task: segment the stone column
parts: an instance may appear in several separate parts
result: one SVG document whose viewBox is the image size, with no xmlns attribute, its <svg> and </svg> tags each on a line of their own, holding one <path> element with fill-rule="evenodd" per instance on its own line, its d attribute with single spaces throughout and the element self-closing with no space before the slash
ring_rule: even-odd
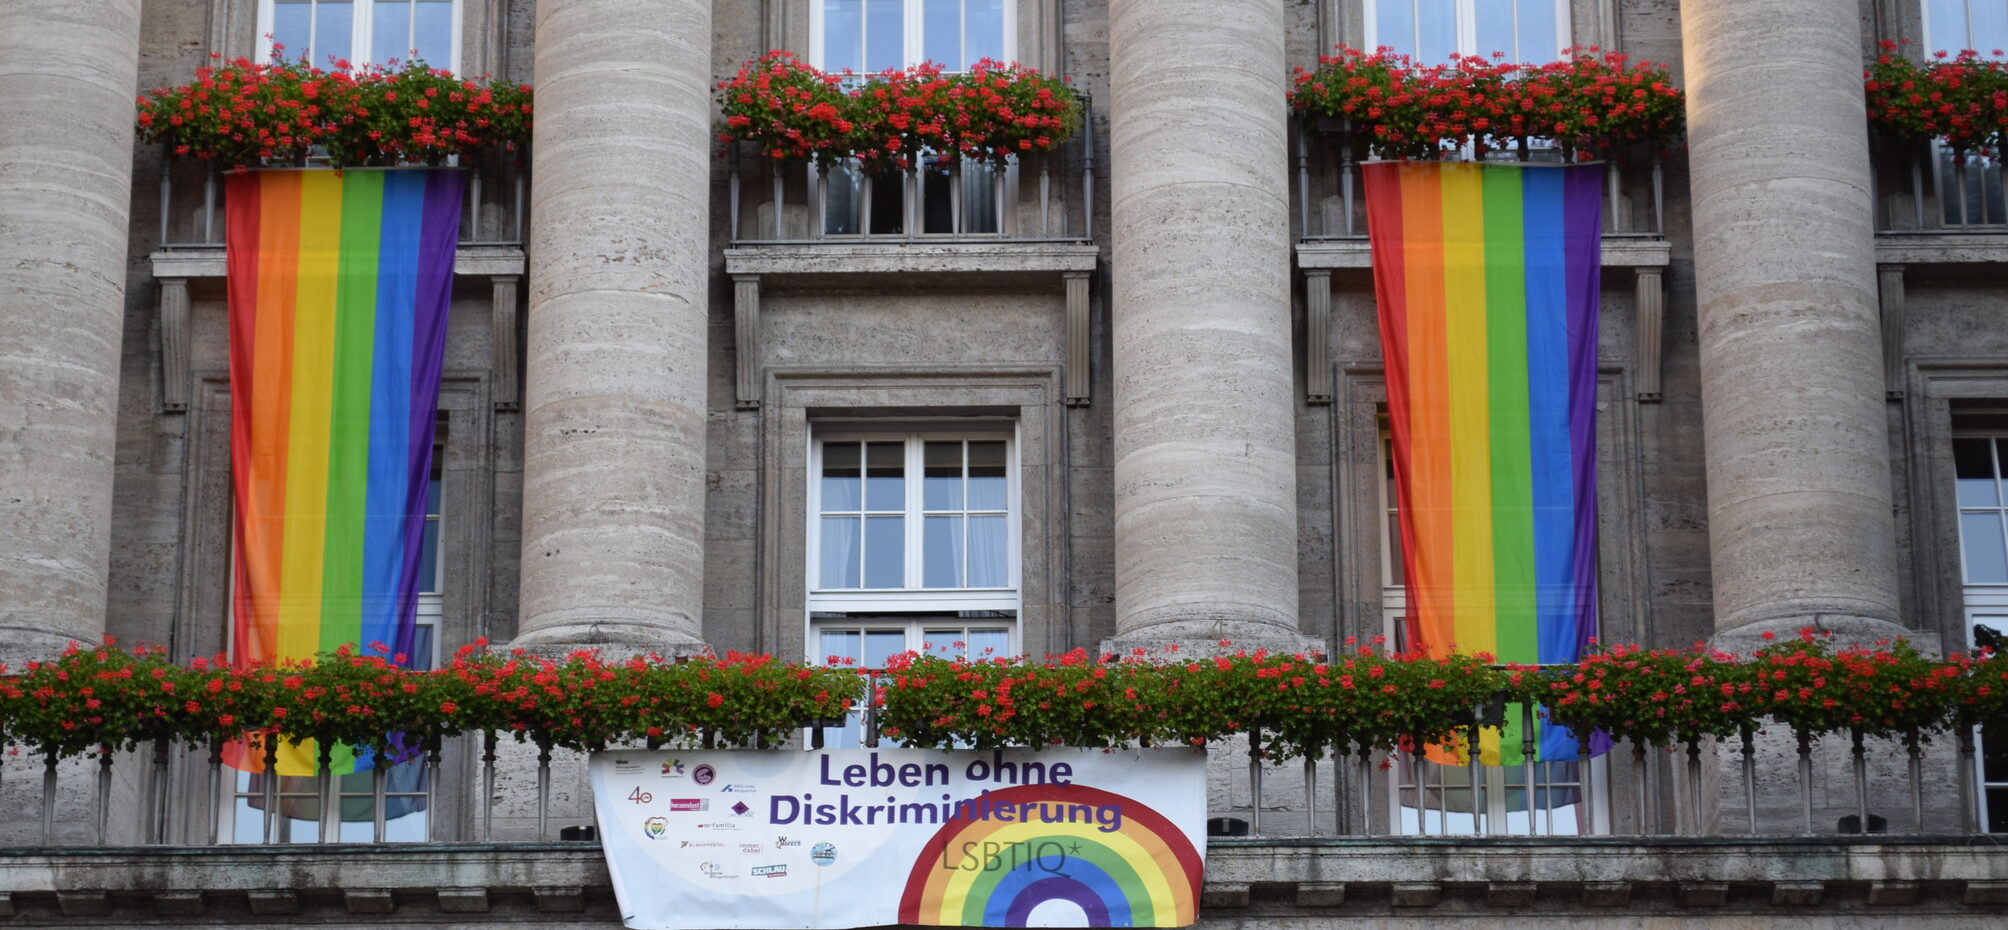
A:
<svg viewBox="0 0 2008 930">
<path fill-rule="evenodd" d="M 1224 638 L 1251 645 L 1298 645 L 1298 561 L 1285 94 L 1283 0 L 1243 0 L 1226 16 L 1216 0 L 1114 0 L 1110 3 L 1113 325 L 1117 640 L 1120 644 L 1177 642 L 1196 645 Z"/>
<path fill-rule="evenodd" d="M 1898 616 L 1882 347 L 1878 315 L 1870 164 L 1860 83 L 1860 24 L 1855 0 L 1682 0 L 1681 11 L 1692 167 L 1691 186 L 1714 601 L 1718 644 L 1745 649 L 1758 632 L 1815 624 L 1844 633 L 1886 635 Z"/>
<path fill-rule="evenodd" d="M 525 460 L 520 645 L 622 644 L 682 651 L 700 645 L 703 578 L 712 5 L 708 0 L 572 0 L 537 6 L 535 65 L 538 105 L 533 154 L 525 410 Z"/>
<path fill-rule="evenodd" d="M 122 329 L 127 265 L 141 0 L 8 0 L 0 5 L 0 662 L 54 654 L 72 639 L 95 642 L 105 629 Z"/>
</svg>

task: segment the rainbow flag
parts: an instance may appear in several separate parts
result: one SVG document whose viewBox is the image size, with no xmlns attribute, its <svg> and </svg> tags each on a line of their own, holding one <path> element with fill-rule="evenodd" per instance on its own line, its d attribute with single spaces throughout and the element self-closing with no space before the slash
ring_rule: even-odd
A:
<svg viewBox="0 0 2008 930">
<path fill-rule="evenodd" d="M 1485 652 L 1511 663 L 1572 663 L 1594 635 L 1596 602 L 1595 409 L 1602 166 L 1390 162 L 1365 165 L 1365 190 L 1385 367 L 1408 607 L 1409 641 L 1433 654 Z M 1522 738 L 1518 709 L 1507 714 L 1507 727 L 1484 730 L 1479 751 L 1486 764 L 1521 764 Z M 1537 759 L 1554 762 L 1577 758 L 1569 731 L 1539 723 Z"/>
<path fill-rule="evenodd" d="M 232 472 L 235 498 L 233 628 L 234 661 L 242 665 L 305 659 L 341 646 L 380 643 L 407 657 L 413 646 L 419 561 L 462 188 L 459 172 L 423 170 L 302 170 L 240 173 L 227 177 L 227 272 L 232 398 Z M 304 775 L 317 771 L 318 749 L 308 743 L 281 749 L 277 774 Z M 368 766 L 345 746 L 333 751 L 334 773 Z M 230 753 L 240 769 L 262 770 L 259 752 Z"/>
</svg>

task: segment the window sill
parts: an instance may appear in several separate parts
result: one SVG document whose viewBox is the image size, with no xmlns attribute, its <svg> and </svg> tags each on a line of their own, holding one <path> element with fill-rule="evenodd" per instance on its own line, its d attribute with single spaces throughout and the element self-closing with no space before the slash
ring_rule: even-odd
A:
<svg viewBox="0 0 2008 930">
<path fill-rule="evenodd" d="M 1297 266 L 1304 271 L 1371 269 L 1371 249 L 1369 239 L 1362 237 L 1338 239 L 1308 239 L 1299 242 L 1296 248 Z M 1671 245 L 1666 239 L 1655 237 L 1607 236 L 1601 243 L 1601 265 L 1606 268 L 1664 268 L 1671 264 Z"/>
<path fill-rule="evenodd" d="M 2008 228 L 1998 228 L 1992 232 L 1902 232 L 1880 231 L 1876 235 L 1875 258 L 1878 265 L 1984 265 L 2008 262 Z"/>
<path fill-rule="evenodd" d="M 183 247 L 153 251 L 149 257 L 152 273 L 156 279 L 190 280 L 225 277 L 227 273 L 226 249 L 220 244 L 213 246 Z M 525 251 L 518 245 L 459 245 L 456 250 L 454 274 L 465 277 L 520 276 L 525 273 Z"/>
</svg>

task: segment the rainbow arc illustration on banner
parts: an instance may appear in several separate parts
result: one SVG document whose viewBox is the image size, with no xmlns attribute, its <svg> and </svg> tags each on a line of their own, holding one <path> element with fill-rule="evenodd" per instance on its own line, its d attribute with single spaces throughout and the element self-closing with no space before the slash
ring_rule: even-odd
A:
<svg viewBox="0 0 2008 930">
<path fill-rule="evenodd" d="M 410 655 L 414 637 L 420 554 L 462 186 L 458 171 L 392 169 L 265 171 L 231 174 L 227 180 L 226 228 L 234 498 L 233 661 L 242 665 L 302 659 L 346 645 L 384 644 L 398 655 Z M 280 746 L 277 774 L 308 775 L 318 771 L 318 748 L 310 742 Z M 331 753 L 331 771 L 343 773 L 370 765 L 344 746 Z M 229 752 L 232 766 L 262 771 L 258 752 Z"/>
<path fill-rule="evenodd" d="M 1595 407 L 1602 166 L 1385 161 L 1363 167 L 1373 266 L 1386 376 L 1410 641 L 1433 655 L 1485 652 L 1509 663 L 1571 663 L 1590 642 L 1596 627 Z M 1478 750 L 1486 764 L 1520 764 L 1523 753 L 1520 714 L 1511 712 L 1505 727 L 1485 729 Z M 1537 760 L 1562 761 L 1578 757 L 1573 734 L 1539 720 Z"/>
<path fill-rule="evenodd" d="M 957 817 L 944 823 L 923 848 L 911 870 L 899 903 L 899 923 L 912 925 L 1026 927 L 1036 908 L 1050 901 L 1064 901 L 1078 907 L 1092 927 L 1179 927 L 1194 923 L 1204 861 L 1185 834 L 1161 814 L 1122 795 L 1083 785 L 1022 785 L 985 794 L 985 801 L 999 806 L 1028 805 L 1033 815 L 1013 821 Z M 1108 829 L 1090 816 L 1074 818 L 1068 812 L 1113 809 L 1124 812 L 1118 829 Z M 1027 860 L 1010 868 L 995 868 L 998 850 L 1026 850 Z M 965 859 L 988 867 L 957 868 L 943 865 Z"/>
</svg>

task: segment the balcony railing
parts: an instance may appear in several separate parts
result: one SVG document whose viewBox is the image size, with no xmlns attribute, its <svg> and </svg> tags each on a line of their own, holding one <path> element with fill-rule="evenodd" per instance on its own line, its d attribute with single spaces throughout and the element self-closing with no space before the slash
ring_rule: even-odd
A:
<svg viewBox="0 0 2008 930">
<path fill-rule="evenodd" d="M 1360 239 L 1368 235 L 1361 176 L 1363 146 L 1343 121 L 1321 118 L 1299 122 L 1296 141 L 1295 171 L 1301 238 L 1306 241 Z M 1662 238 L 1665 230 L 1664 166 L 1660 155 L 1642 150 L 1628 150 L 1607 162 L 1602 212 L 1605 238 Z M 1497 161 L 1563 162 L 1564 152 L 1551 144 L 1524 141 L 1516 148 L 1487 152 L 1484 159 Z M 1454 161 L 1477 158 L 1475 147 L 1467 144 L 1462 152 L 1449 155 Z"/>
<path fill-rule="evenodd" d="M 1030 155 L 1000 169 L 980 160 L 926 156 L 914 170 L 871 172 L 849 163 L 831 167 L 763 159 L 748 147 L 734 143 L 728 150 L 729 234 L 733 245 L 883 242 L 1084 242 L 1094 237 L 1095 146 L 1091 106 L 1083 98 L 1088 114 L 1076 136 L 1053 152 Z"/>
<path fill-rule="evenodd" d="M 1939 234 L 1960 233 L 2008 234 L 2008 198 L 2004 198 L 2002 158 L 1999 153 L 1958 153 L 1940 143 L 1877 137 L 1871 137 L 1875 163 L 1873 176 L 1877 191 L 1877 227 L 1879 232 Z"/>
<path fill-rule="evenodd" d="M 521 246 L 524 238 L 528 192 L 528 151 L 510 153 L 492 152 L 460 156 L 458 167 L 465 168 L 466 184 L 459 235 L 459 246 Z M 224 190 L 221 170 L 213 163 L 175 156 L 170 150 L 163 153 L 158 184 L 158 248 L 165 250 L 221 249 L 224 245 Z"/>
<path fill-rule="evenodd" d="M 1539 762 L 1531 736 L 1515 736 L 1526 762 L 1502 767 L 1434 762 L 1422 750 L 1383 754 L 1334 745 L 1324 759 L 1275 764 L 1264 761 L 1262 732 L 1214 746 L 1212 797 L 1235 799 L 1211 811 L 1210 832 L 1229 836 L 1406 838 L 1457 836 L 1801 836 L 1882 833 L 1939 836 L 1985 832 L 1973 732 L 1951 734 L 1958 752 L 1929 758 L 1920 740 L 1888 741 L 1853 735 L 1807 738 L 1778 728 L 1716 745 L 1707 742 L 1655 745 L 1618 744 L 1588 762 Z M 455 738 L 416 754 L 404 764 L 420 784 L 397 784 L 390 765 L 375 766 L 367 793 L 324 773 L 283 786 L 271 778 L 246 787 L 224 766 L 222 747 L 193 751 L 157 743 L 134 752 L 72 757 L 0 755 L 0 792 L 10 803 L 7 833 L 16 845 L 71 846 L 261 843 L 411 840 L 433 844 L 589 838 L 593 816 L 577 754 L 487 734 Z M 875 748 L 882 740 L 868 714 L 848 727 L 808 728 L 792 743 L 822 749 L 827 731 Z M 1517 714 L 1518 734 L 1534 733 L 1534 711 L 1495 704 L 1473 709 L 1465 737 L 1477 745 L 1479 721 L 1505 722 L 1502 714 Z M 384 814 L 396 802 L 426 811 L 422 827 L 389 825 Z M 369 813 L 369 827 L 342 829 L 344 806 Z M 222 832 L 226 810 L 257 819 Z M 288 824 L 288 806 L 317 813 Z M 1245 775 L 1233 775 L 1235 758 L 1245 760 Z"/>
</svg>

